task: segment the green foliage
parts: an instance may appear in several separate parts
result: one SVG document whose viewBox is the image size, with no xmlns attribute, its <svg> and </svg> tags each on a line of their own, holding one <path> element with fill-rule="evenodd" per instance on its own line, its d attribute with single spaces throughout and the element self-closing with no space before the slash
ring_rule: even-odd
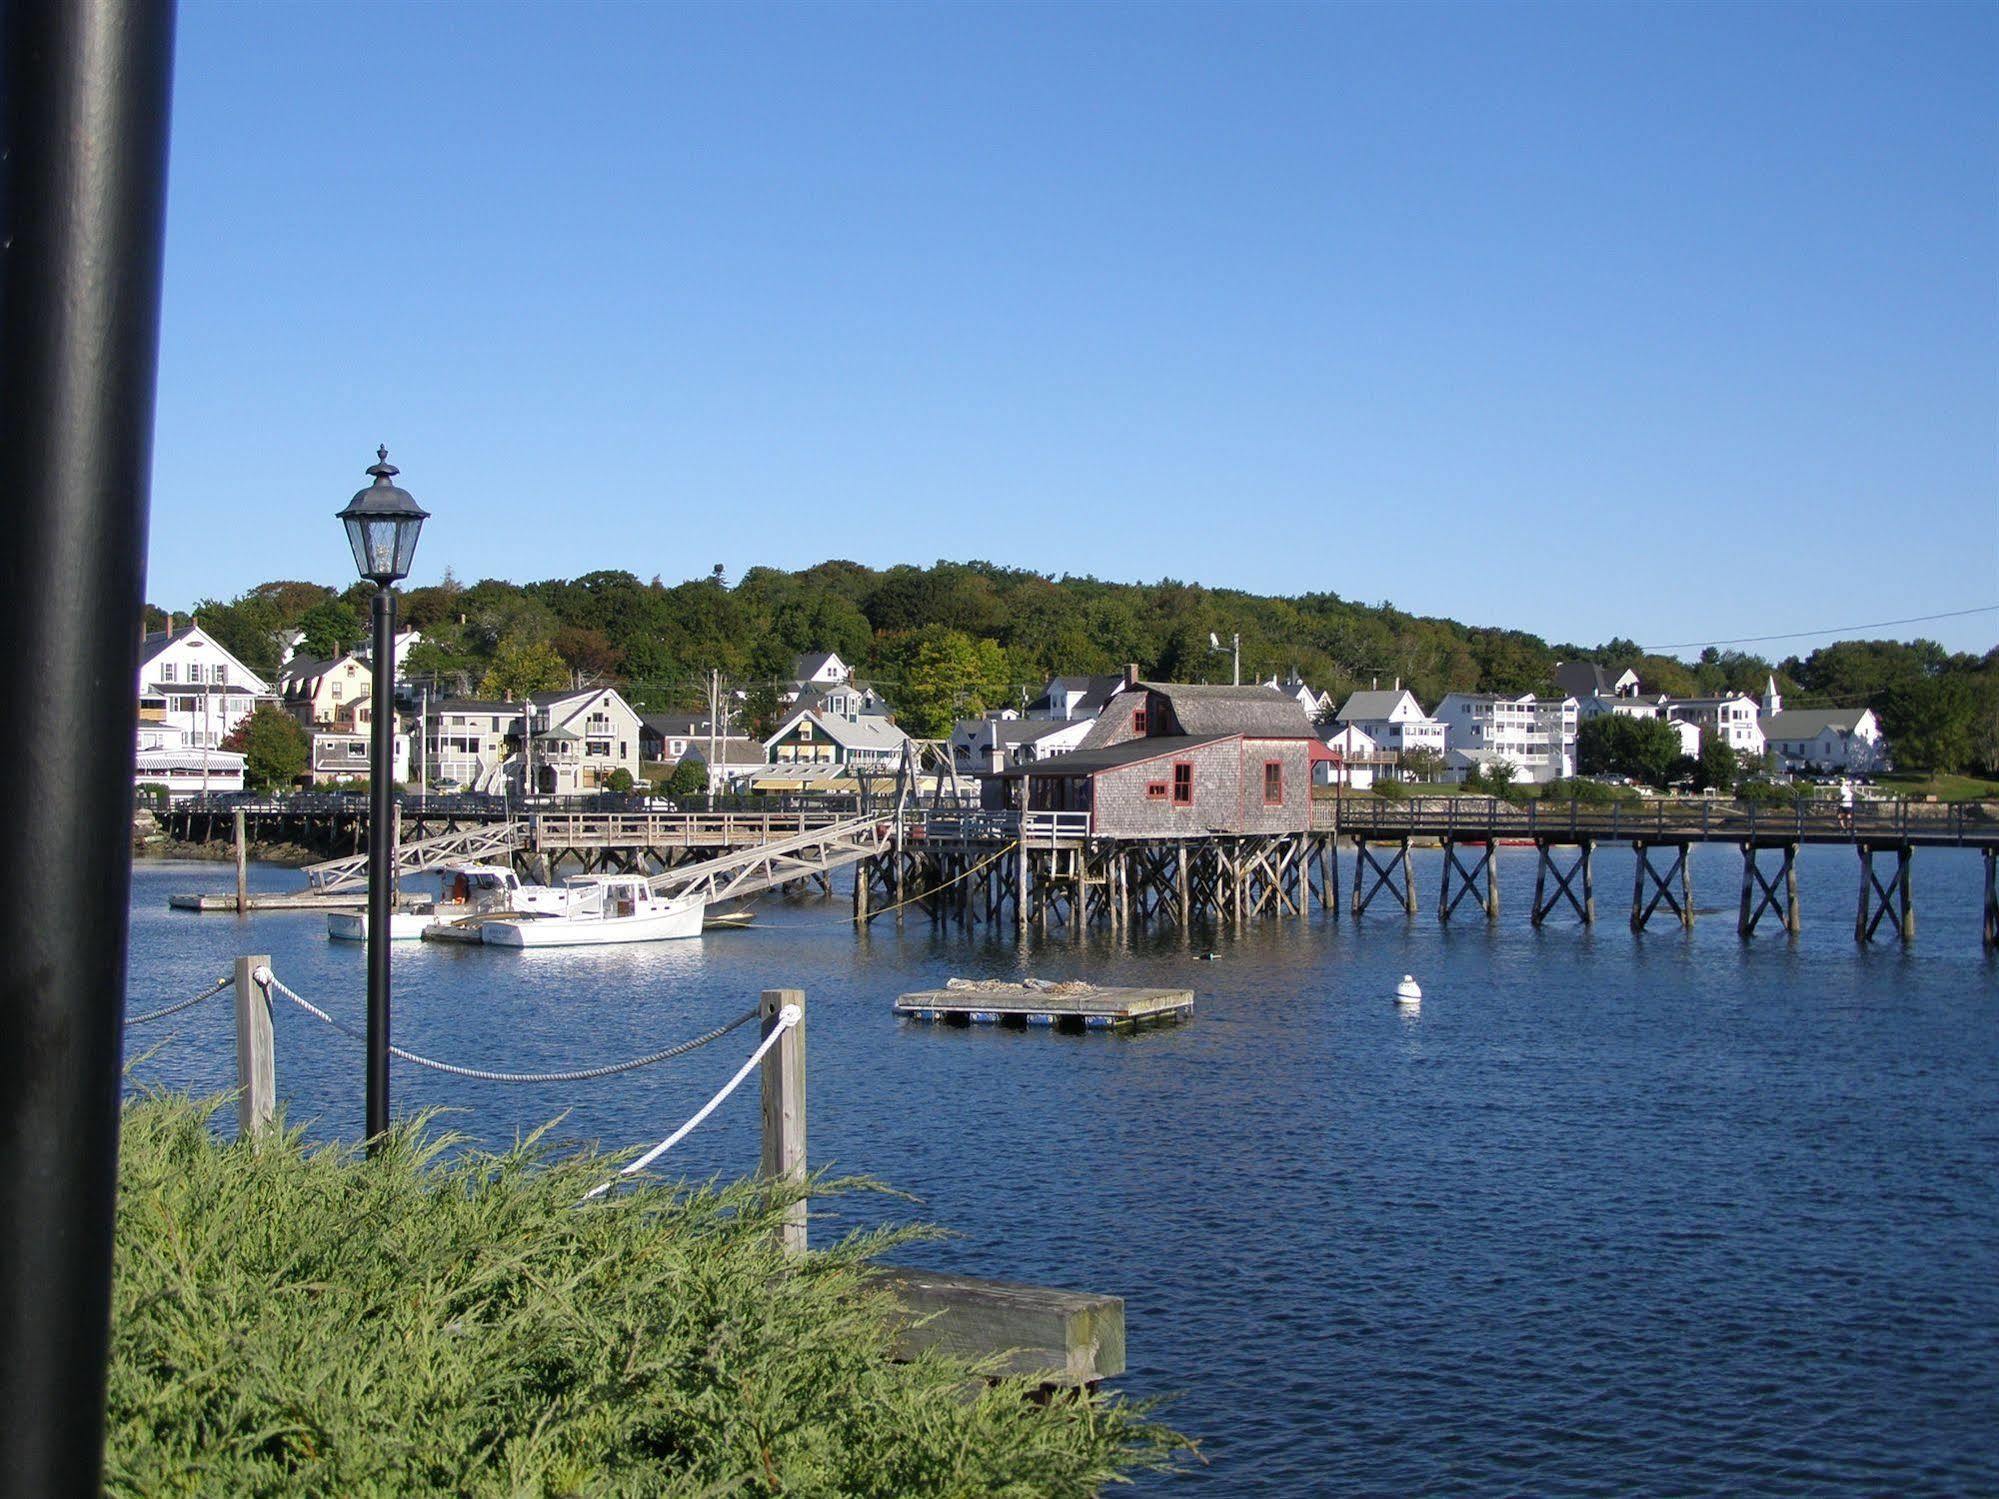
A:
<svg viewBox="0 0 1999 1499">
<path fill-rule="evenodd" d="M 303 633 L 297 649 L 301 655 L 314 660 L 336 659 L 361 642 L 367 629 L 362 613 L 344 599 L 328 599 L 313 606 L 298 618 L 295 627 Z"/>
<path fill-rule="evenodd" d="M 1631 787 L 1615 786 L 1584 778 L 1568 778 L 1547 783 L 1540 788 L 1540 799 L 1545 802 L 1560 802 L 1573 801 L 1594 805 L 1605 805 L 1621 801 L 1636 801 L 1639 794 Z"/>
<path fill-rule="evenodd" d="M 709 776 L 706 764 L 685 756 L 677 763 L 662 787 L 663 794 L 675 797 L 702 795 L 709 790 Z"/>
<path fill-rule="evenodd" d="M 1881 713 L 1882 728 L 1892 744 L 1897 764 L 1907 769 L 1931 773 L 1962 773 L 1999 767 L 1994 747 L 1999 747 L 1999 678 L 1988 672 L 1975 676 L 1967 674 L 1922 678 L 1901 682 L 1884 692 Z"/>
<path fill-rule="evenodd" d="M 1471 768 L 1463 782 L 1467 790 L 1503 797 L 1518 779 L 1518 769 L 1513 763 L 1503 758 L 1494 758 Z"/>
<path fill-rule="evenodd" d="M 1578 768 L 1586 775 L 1623 774 L 1658 788 L 1665 786 L 1670 769 L 1680 754 L 1678 736 L 1664 721 L 1612 713 L 1586 720 L 1580 725 L 1577 738 Z"/>
<path fill-rule="evenodd" d="M 1418 747 L 1402 751 L 1400 763 L 1403 770 L 1420 781 L 1433 781 L 1445 765 L 1445 757 L 1441 752 L 1425 747 Z"/>
<path fill-rule="evenodd" d="M 1714 733 L 1703 731 L 1699 755 L 1695 763 L 1695 781 L 1697 789 L 1733 792 L 1740 775 L 1737 753 L 1733 747 Z"/>
<path fill-rule="evenodd" d="M 1558 661 L 1587 659 L 1638 672 L 1647 690 L 1682 696 L 1736 690 L 1758 693 L 1773 673 L 1790 706 L 1870 706 L 1887 715 L 1889 692 L 1923 681 L 1970 679 L 1985 699 L 1999 703 L 1999 656 L 1949 655 L 1932 642 L 1843 642 L 1776 666 L 1750 654 L 1709 648 L 1693 663 L 1646 653 L 1625 637 L 1591 647 L 1359 603 L 1328 592 L 1271 598 L 1172 580 L 1133 585 L 968 562 L 874 569 L 837 559 L 795 572 L 752 566 L 732 589 L 706 574 L 674 585 L 615 569 L 522 584 L 487 578 L 467 587 L 451 578 L 406 592 L 402 615 L 426 637 L 407 660 L 410 675 L 447 693 L 479 691 L 503 649 L 547 648 L 568 667 L 616 682 L 643 711 L 700 711 L 710 668 L 754 697 L 744 725 L 768 733 L 773 692 L 799 651 L 831 648 L 880 687 L 914 733 L 937 734 L 976 706 L 1010 706 L 1052 674 L 1115 673 L 1132 661 L 1157 679 L 1226 681 L 1229 658 L 1209 651 L 1208 632 L 1242 635 L 1245 680 L 1293 670 L 1336 697 L 1397 676 L 1426 704 L 1453 690 L 1546 691 Z M 307 653 L 327 656 L 363 637 L 369 588 L 286 581 L 260 584 L 228 604 L 204 600 L 198 613 L 220 641 L 259 673 L 275 672 L 278 631 L 312 622 Z M 1908 696 L 1895 710 L 1897 729 L 1919 759 L 1999 766 L 1999 709 L 1977 722 L 1968 748 L 1956 698 Z M 1658 762 L 1625 773 L 1659 779 Z"/>
<path fill-rule="evenodd" d="M 547 641 L 510 637 L 500 642 L 479 687 L 480 695 L 489 698 L 511 697 L 518 699 L 534 693 L 558 690 L 569 686 L 569 676 L 564 661 Z"/>
<path fill-rule="evenodd" d="M 156 782 L 142 782 L 136 786 L 136 799 L 139 805 L 158 811 L 165 811 L 169 807 L 171 792 L 167 784 Z"/>
<path fill-rule="evenodd" d="M 257 707 L 224 738 L 221 748 L 245 754 L 245 785 L 258 789 L 288 788 L 306 770 L 310 746 L 308 736 L 296 718 L 269 703 Z"/>
<path fill-rule="evenodd" d="M 897 642 L 901 684 L 894 697 L 900 723 L 906 732 L 920 738 L 946 737 L 957 719 L 977 715 L 1004 702 L 1011 679 L 1003 650 L 993 641 L 974 638 L 955 628 L 931 625 Z"/>
<path fill-rule="evenodd" d="M 931 1355 L 895 1364 L 888 1305 L 863 1277 L 866 1257 L 912 1234 L 857 1235 L 794 1264 L 783 1259 L 773 1233 L 791 1192 L 754 1182 L 686 1189 L 650 1186 L 575 1206 L 617 1163 L 590 1153 L 554 1152 L 536 1138 L 505 1154 L 484 1154 L 418 1123 L 398 1129 L 376 1161 L 304 1145 L 297 1133 L 226 1145 L 215 1138 L 212 1104 L 148 1095 L 124 1109 L 104 1486 L 109 1494 L 812 1494 L 1093 1495 L 1124 1472 L 1167 1467 L 1181 1439 L 1114 1397 L 1033 1402 L 1020 1380 L 978 1384 L 964 1365 Z M 821 1196 L 861 1184 L 816 1183 Z"/>
<path fill-rule="evenodd" d="M 634 789 L 634 778 L 629 770 L 621 766 L 614 769 L 605 780 L 606 789 L 616 793 L 627 793 Z"/>
</svg>

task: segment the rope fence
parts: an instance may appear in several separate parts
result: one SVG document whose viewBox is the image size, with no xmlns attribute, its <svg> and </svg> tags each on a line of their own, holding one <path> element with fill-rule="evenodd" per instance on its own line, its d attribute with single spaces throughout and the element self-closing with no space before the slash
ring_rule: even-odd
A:
<svg viewBox="0 0 1999 1499">
<path fill-rule="evenodd" d="M 806 1179 L 804 1037 L 804 990 L 763 990 L 757 1006 L 697 1036 L 636 1058 L 589 1067 L 539 1072 L 511 1072 L 458 1065 L 390 1045 L 389 1054 L 414 1065 L 460 1078 L 518 1084 L 583 1082 L 618 1075 L 691 1053 L 760 1018 L 766 1026 L 757 1046 L 715 1094 L 671 1134 L 581 1198 L 578 1207 L 605 1194 L 619 1182 L 646 1169 L 708 1119 L 760 1066 L 763 1072 L 762 1176 L 801 1183 Z M 239 955 L 231 974 L 195 996 L 128 1019 L 127 1024 L 140 1024 L 186 1010 L 232 987 L 237 990 L 236 1019 L 237 1114 L 240 1134 L 248 1139 L 274 1126 L 278 1116 L 272 996 L 281 995 L 321 1023 L 350 1039 L 366 1043 L 367 1035 L 301 995 L 274 975 L 269 954 Z M 784 1206 L 777 1232 L 786 1254 L 803 1254 L 807 1246 L 806 1202 L 803 1193 Z"/>
<path fill-rule="evenodd" d="M 391 1044 L 389 1054 L 414 1065 L 453 1076 L 483 1081 L 516 1084 L 545 1084 L 591 1081 L 639 1069 L 689 1053 L 728 1034 L 758 1017 L 754 1008 L 713 1029 L 691 1039 L 643 1056 L 589 1068 L 534 1073 L 508 1072 L 464 1066 L 427 1057 Z M 366 1042 L 366 1033 L 340 1020 L 298 994 L 266 968 L 257 970 L 256 980 L 285 997 L 323 1023 L 351 1039 Z"/>
<path fill-rule="evenodd" d="M 746 1078 L 763 1060 L 784 1034 L 802 1020 L 802 1007 L 788 1003 L 778 1011 L 770 1030 L 738 1070 L 709 1101 L 683 1124 L 650 1150 L 620 1170 L 618 1177 L 631 1176 L 643 1170 L 699 1126 Z M 617 1176 L 590 1190 L 583 1200 L 588 1201 L 604 1194 L 617 1182 Z M 752 1011 L 750 1019 L 758 1012 Z"/>
<path fill-rule="evenodd" d="M 209 988 L 185 1000 L 134 1016 L 127 1016 L 123 1025 L 130 1027 L 154 1022 L 186 1010 L 212 997 L 233 985 L 234 974 L 224 976 Z"/>
</svg>

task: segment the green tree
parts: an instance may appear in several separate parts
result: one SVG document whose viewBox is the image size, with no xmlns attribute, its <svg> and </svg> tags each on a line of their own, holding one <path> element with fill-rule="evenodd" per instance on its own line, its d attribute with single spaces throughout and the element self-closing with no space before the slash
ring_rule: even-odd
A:
<svg viewBox="0 0 1999 1499">
<path fill-rule="evenodd" d="M 1699 755 L 1696 762 L 1695 779 L 1697 788 L 1733 792 L 1740 773 L 1737 754 L 1734 748 L 1711 731 L 1703 731 Z"/>
<path fill-rule="evenodd" d="M 1885 692 L 1880 717 L 1898 767 L 1933 773 L 1955 773 L 1979 767 L 1983 760 L 1999 695 L 1990 690 L 1989 678 L 1983 681 L 1962 673 L 1903 682 Z"/>
<path fill-rule="evenodd" d="M 614 769 L 606 779 L 606 788 L 615 793 L 628 793 L 634 789 L 634 778 L 629 770 L 621 766 Z"/>
<path fill-rule="evenodd" d="M 343 599 L 329 599 L 311 607 L 298 617 L 296 627 L 301 633 L 298 652 L 312 660 L 330 660 L 338 658 L 361 640 L 365 632 L 359 612 Z"/>
<path fill-rule="evenodd" d="M 245 755 L 245 783 L 260 790 L 289 787 L 306 769 L 310 745 L 303 727 L 292 715 L 270 704 L 259 706 L 223 739 L 221 748 Z"/>
<path fill-rule="evenodd" d="M 1400 759 L 1401 769 L 1419 781 L 1432 781 L 1443 770 L 1444 756 L 1436 750 L 1420 746 L 1402 751 Z"/>
<path fill-rule="evenodd" d="M 709 788 L 709 777 L 706 764 L 684 756 L 676 765 L 665 781 L 662 789 L 664 794 L 673 797 L 680 797 L 704 794 Z"/>
<path fill-rule="evenodd" d="M 939 738 L 949 733 L 954 720 L 977 715 L 1005 702 L 1009 679 L 1005 654 L 994 640 L 973 638 L 948 627 L 930 626 L 911 637 L 901 652 L 901 685 L 894 694 L 899 720 L 906 731 L 918 737 Z"/>
<path fill-rule="evenodd" d="M 1673 761 L 1679 756 L 1679 738 L 1663 720 L 1618 714 L 1605 714 L 1583 722 L 1578 731 L 1578 769 L 1585 775 L 1622 774 L 1655 786 L 1664 786 Z"/>
<path fill-rule="evenodd" d="M 478 690 L 487 698 L 515 697 L 565 688 L 569 685 L 568 669 L 554 647 L 545 640 L 508 637 L 500 642 Z"/>
</svg>

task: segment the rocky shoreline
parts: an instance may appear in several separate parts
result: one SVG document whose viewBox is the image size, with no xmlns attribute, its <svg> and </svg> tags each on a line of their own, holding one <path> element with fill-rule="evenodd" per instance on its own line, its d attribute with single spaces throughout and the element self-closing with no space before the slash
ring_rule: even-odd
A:
<svg viewBox="0 0 1999 1499">
<path fill-rule="evenodd" d="M 132 851 L 134 859 L 233 863 L 234 845 L 228 841 L 186 842 L 174 839 L 159 830 L 157 822 L 150 813 L 142 810 L 135 815 L 133 826 Z M 328 857 L 325 853 L 292 843 L 251 841 L 247 850 L 249 861 L 295 868 L 318 862 Z"/>
</svg>

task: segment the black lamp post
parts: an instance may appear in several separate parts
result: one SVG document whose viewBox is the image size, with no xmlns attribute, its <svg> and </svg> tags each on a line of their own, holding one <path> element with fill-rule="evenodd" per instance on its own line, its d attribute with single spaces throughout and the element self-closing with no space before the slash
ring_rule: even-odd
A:
<svg viewBox="0 0 1999 1499">
<path fill-rule="evenodd" d="M 367 470 L 374 482 L 357 493 L 338 516 L 344 522 L 360 576 L 378 585 L 372 608 L 373 650 L 369 847 L 366 1131 L 371 1155 L 389 1126 L 390 962 L 391 910 L 394 881 L 393 800 L 393 755 L 396 604 L 392 585 L 409 573 L 421 525 L 428 516 L 409 493 L 390 482 L 398 472 L 381 446 L 377 463 Z"/>
</svg>

